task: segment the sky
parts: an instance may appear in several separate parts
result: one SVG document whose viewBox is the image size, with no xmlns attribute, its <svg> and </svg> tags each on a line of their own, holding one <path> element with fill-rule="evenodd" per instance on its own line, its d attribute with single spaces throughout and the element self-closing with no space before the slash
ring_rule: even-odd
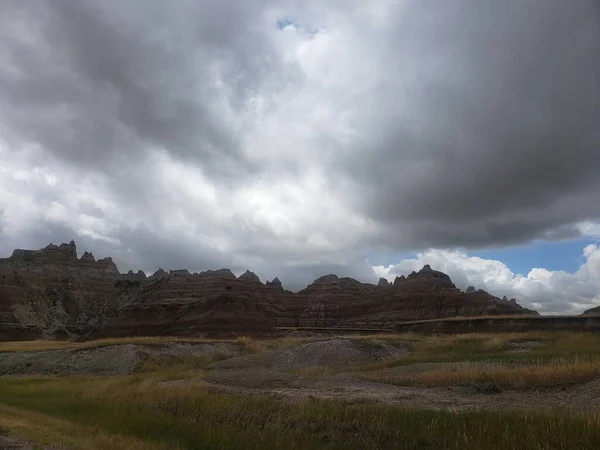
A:
<svg viewBox="0 0 600 450">
<path fill-rule="evenodd" d="M 14 248 L 37 248 L 74 239 L 80 253 L 88 249 L 98 258 L 111 255 L 121 271 L 187 268 L 192 271 L 230 267 L 238 276 L 248 268 L 265 280 L 277 277 L 292 291 L 329 272 L 373 283 L 381 276 L 390 280 L 428 264 L 449 274 L 461 290 L 470 285 L 513 298 L 543 314 L 576 313 L 600 304 L 600 126 L 600 6 L 596 0 L 515 0 L 397 0 L 203 0 L 125 0 L 117 3 L 98 0 L 4 0 L 0 5 L 0 256 L 9 256 Z"/>
</svg>

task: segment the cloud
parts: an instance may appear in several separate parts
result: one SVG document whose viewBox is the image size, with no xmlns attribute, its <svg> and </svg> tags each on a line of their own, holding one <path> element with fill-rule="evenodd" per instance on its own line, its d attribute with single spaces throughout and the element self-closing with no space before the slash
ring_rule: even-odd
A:
<svg viewBox="0 0 600 450">
<path fill-rule="evenodd" d="M 521 305 L 536 310 L 542 314 L 560 314 L 564 313 L 577 314 L 600 304 L 600 246 L 591 243 L 583 249 L 582 255 L 585 261 L 576 272 L 552 271 L 542 268 L 532 268 L 528 274 L 515 274 L 501 261 L 470 256 L 465 251 L 432 249 L 419 253 L 413 258 L 407 258 L 393 265 L 374 267 L 375 272 L 391 281 L 397 276 L 420 270 L 426 264 L 449 275 L 457 287 L 464 290 L 471 285 L 479 289 L 483 289 L 498 297 L 516 298 Z"/>
<path fill-rule="evenodd" d="M 598 234 L 600 207 L 597 201 L 600 133 L 596 124 L 600 111 L 600 26 L 598 2 L 584 0 L 568 5 L 560 0 L 453 2 L 274 1 L 182 1 L 132 0 L 125 2 L 46 0 L 30 3 L 8 0 L 0 8 L 0 227 L 2 248 L 45 246 L 49 229 L 85 244 L 91 251 L 112 254 L 122 268 L 182 267 L 211 269 L 220 265 L 257 271 L 263 277 L 286 276 L 291 285 L 302 286 L 314 275 L 336 270 L 370 282 L 374 276 L 366 254 L 392 255 L 402 251 L 435 248 L 504 246 L 536 239 L 556 240 Z"/>
</svg>

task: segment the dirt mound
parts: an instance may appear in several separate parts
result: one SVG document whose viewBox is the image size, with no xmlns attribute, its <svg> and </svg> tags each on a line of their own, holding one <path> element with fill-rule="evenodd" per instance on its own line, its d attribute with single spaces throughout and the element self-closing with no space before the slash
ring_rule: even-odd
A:
<svg viewBox="0 0 600 450">
<path fill-rule="evenodd" d="M 227 356 L 236 356 L 241 354 L 240 348 L 237 344 L 221 343 L 191 344 L 185 343 L 169 343 L 158 345 L 144 345 L 128 344 L 107 346 L 85 349 L 63 350 L 23 353 L 0 353 L 0 376 L 13 375 L 55 375 L 59 376 L 80 374 L 101 375 L 122 375 L 132 373 L 145 357 L 169 356 L 178 357 L 220 354 Z"/>
<path fill-rule="evenodd" d="M 276 370 L 290 370 L 314 367 L 349 367 L 366 364 L 385 359 L 397 358 L 407 353 L 405 348 L 378 341 L 366 341 L 335 338 L 327 340 L 307 343 L 295 346 L 237 358 L 217 362 L 208 367 L 215 369 L 240 369 L 261 367 Z"/>
</svg>

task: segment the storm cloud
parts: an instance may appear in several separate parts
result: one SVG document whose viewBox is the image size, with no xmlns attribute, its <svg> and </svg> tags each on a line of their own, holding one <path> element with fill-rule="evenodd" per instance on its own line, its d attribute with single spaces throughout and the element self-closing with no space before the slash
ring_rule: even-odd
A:
<svg viewBox="0 0 600 450">
<path fill-rule="evenodd" d="M 297 288 L 329 271 L 370 281 L 377 277 L 366 255 L 457 248 L 499 247 L 532 241 L 569 239 L 598 231 L 600 180 L 600 8 L 594 0 L 567 3 L 561 0 L 503 1 L 447 0 L 420 2 L 398 1 L 181 1 L 131 0 L 121 2 L 63 0 L 26 2 L 8 0 L 0 6 L 0 249 L 5 254 L 15 247 L 37 247 L 69 237 L 101 257 L 112 254 L 122 270 L 167 268 L 255 270 L 263 279 L 278 276 Z"/>
</svg>

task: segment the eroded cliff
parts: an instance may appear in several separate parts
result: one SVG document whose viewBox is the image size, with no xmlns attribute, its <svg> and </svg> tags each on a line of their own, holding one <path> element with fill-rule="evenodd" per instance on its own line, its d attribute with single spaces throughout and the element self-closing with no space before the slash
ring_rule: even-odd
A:
<svg viewBox="0 0 600 450">
<path fill-rule="evenodd" d="M 184 269 L 166 271 L 161 269 L 147 278 L 143 271 L 121 274 L 110 257 L 98 260 L 87 251 L 78 259 L 75 242 L 56 246 L 51 244 L 41 250 L 15 250 L 11 256 L 0 260 L 0 339 L 67 338 L 142 335 L 192 335 L 202 333 L 268 333 L 281 326 L 390 328 L 405 321 L 461 316 L 521 314 L 537 314 L 521 307 L 514 299 L 499 299 L 482 290 L 471 289 L 462 293 L 447 275 L 428 266 L 405 277 L 397 277 L 393 284 L 381 279 L 377 285 L 339 277 L 333 274 L 322 276 L 297 293 L 285 290 L 278 278 L 263 284 L 255 273 L 247 271 L 238 278 L 228 269 L 211 270 L 193 274 Z"/>
</svg>

